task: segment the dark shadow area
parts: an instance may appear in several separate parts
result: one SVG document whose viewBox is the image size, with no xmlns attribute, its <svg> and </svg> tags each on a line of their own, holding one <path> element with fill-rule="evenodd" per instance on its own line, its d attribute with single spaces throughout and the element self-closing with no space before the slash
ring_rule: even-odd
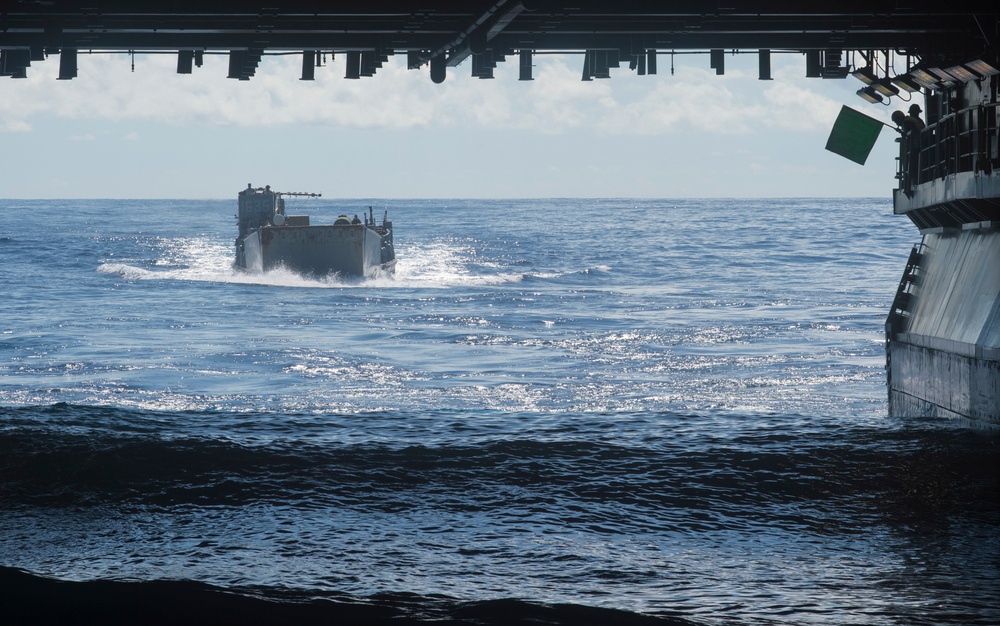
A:
<svg viewBox="0 0 1000 626">
<path fill-rule="evenodd" d="M 291 592 L 267 591 L 267 597 L 226 591 L 207 584 L 189 581 L 118 582 L 108 581 L 69 582 L 39 577 L 17 569 L 0 567 L 0 594 L 3 598 L 2 622 L 10 626 L 54 624 L 96 625 L 143 624 L 149 626 L 173 624 L 222 626 L 226 625 L 289 624 L 304 626 L 316 624 L 359 625 L 385 625 L 434 624 L 438 626 L 511 625 L 540 626 L 553 625 L 602 626 L 607 625 L 692 626 L 687 620 L 652 617 L 615 610 L 572 605 L 543 605 L 514 600 L 500 600 L 466 603 L 444 598 L 427 598 L 406 594 L 381 595 L 366 600 L 334 599 L 307 597 Z"/>
</svg>

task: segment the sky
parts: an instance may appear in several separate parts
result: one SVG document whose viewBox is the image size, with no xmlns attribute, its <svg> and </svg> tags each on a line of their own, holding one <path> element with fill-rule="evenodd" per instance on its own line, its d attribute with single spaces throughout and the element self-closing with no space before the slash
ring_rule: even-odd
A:
<svg viewBox="0 0 1000 626">
<path fill-rule="evenodd" d="M 581 81 L 583 55 L 535 55 L 534 81 L 519 81 L 516 56 L 498 66 L 493 81 L 471 77 L 470 61 L 451 69 L 442 85 L 431 82 L 427 68 L 406 70 L 404 54 L 395 56 L 373 77 L 347 80 L 341 56 L 316 69 L 316 81 L 300 81 L 301 56 L 265 56 L 250 82 L 227 79 L 228 57 L 210 54 L 191 75 L 176 74 L 176 55 L 137 55 L 117 54 L 80 55 L 77 79 L 57 81 L 58 56 L 30 65 L 27 79 L 0 78 L 0 198 L 134 198 L 227 199 L 249 184 L 340 198 L 457 198 L 624 197 L 647 198 L 890 197 L 895 181 L 896 133 L 885 127 L 864 167 L 823 149 L 842 104 L 888 122 L 892 110 L 908 106 L 894 98 L 890 106 L 868 104 L 854 93 L 863 85 L 855 79 L 833 80 L 806 78 L 803 54 L 772 54 L 772 81 L 758 80 L 756 54 L 727 55 L 724 76 L 709 68 L 709 55 L 677 55 L 659 54 L 657 75 L 638 76 L 626 67 L 612 70 L 611 79 Z"/>
</svg>

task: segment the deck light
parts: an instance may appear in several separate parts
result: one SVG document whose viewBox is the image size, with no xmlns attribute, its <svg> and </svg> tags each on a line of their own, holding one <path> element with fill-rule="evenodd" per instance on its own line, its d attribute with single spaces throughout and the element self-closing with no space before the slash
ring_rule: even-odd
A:
<svg viewBox="0 0 1000 626">
<path fill-rule="evenodd" d="M 944 68 L 943 68 L 945 72 L 963 84 L 975 80 L 979 77 L 973 72 L 961 64 Z"/>
<path fill-rule="evenodd" d="M 897 76 L 892 79 L 892 83 L 896 85 L 898 88 L 911 93 L 920 91 L 921 87 L 910 74 L 903 74 Z"/>
<path fill-rule="evenodd" d="M 940 87 L 947 88 L 954 87 L 956 82 L 954 77 L 942 68 L 936 67 L 928 67 L 927 71 L 937 78 Z"/>
<path fill-rule="evenodd" d="M 858 90 L 857 95 L 871 103 L 879 103 L 883 102 L 883 98 L 871 85 Z"/>
<path fill-rule="evenodd" d="M 1000 74 L 1000 55 L 996 52 L 989 52 L 978 59 L 964 64 L 969 69 L 984 77 Z"/>
<path fill-rule="evenodd" d="M 894 85 L 888 78 L 883 78 L 874 82 L 871 87 L 880 94 L 887 97 L 898 95 L 900 89 Z"/>
<path fill-rule="evenodd" d="M 862 68 L 858 68 L 850 74 L 867 85 L 872 85 L 877 82 L 877 78 L 869 67 Z"/>
<path fill-rule="evenodd" d="M 918 84 L 923 87 L 930 90 L 935 90 L 939 88 L 940 82 L 938 78 L 927 70 L 923 68 L 912 68 L 909 76 Z"/>
</svg>

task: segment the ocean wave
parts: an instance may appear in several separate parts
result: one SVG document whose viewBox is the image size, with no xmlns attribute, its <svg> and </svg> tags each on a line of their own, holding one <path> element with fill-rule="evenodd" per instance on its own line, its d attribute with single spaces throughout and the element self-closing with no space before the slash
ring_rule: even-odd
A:
<svg viewBox="0 0 1000 626">
<path fill-rule="evenodd" d="M 436 420 L 440 443 L 415 443 L 393 427 L 394 418 L 415 428 L 420 423 L 402 415 L 342 416 L 286 416 L 258 416 L 219 414 L 175 414 L 95 407 L 52 406 L 43 409 L 0 409 L 1 499 L 9 505 L 102 506 L 112 504 L 147 507 L 272 505 L 385 511 L 401 506 L 459 508 L 488 514 L 514 525 L 539 523 L 518 516 L 544 504 L 548 515 L 570 517 L 625 533 L 751 530 L 766 518 L 772 530 L 797 528 L 822 534 L 835 524 L 841 533 L 881 512 L 870 505 L 872 501 L 894 510 L 933 501 L 938 506 L 957 506 L 981 487 L 918 470 L 917 462 L 933 468 L 961 463 L 973 475 L 989 476 L 989 450 L 959 459 L 913 447 L 912 437 L 812 425 L 804 432 L 800 419 L 774 417 L 770 428 L 759 425 L 733 432 L 733 422 L 714 424 L 716 417 L 666 414 L 633 417 L 592 416 L 552 423 L 552 415 L 491 420 L 477 433 L 475 423 L 456 422 L 457 415 L 443 414 Z M 368 420 L 373 439 L 355 443 L 330 436 L 357 420 Z M 684 435 L 648 439 L 650 419 Z M 605 423 L 615 424 L 616 436 L 610 440 L 601 434 Z M 897 472 L 900 466 L 912 468 L 904 477 Z M 435 440 L 425 432 L 417 439 Z"/>
<path fill-rule="evenodd" d="M 141 280 L 155 277 L 155 273 L 143 268 L 121 263 L 104 263 L 97 267 L 97 272 L 107 274 L 115 274 L 127 280 Z"/>
<path fill-rule="evenodd" d="M 385 593 L 367 597 L 353 597 L 346 594 L 258 587 L 228 588 L 187 580 L 155 580 L 143 582 L 109 580 L 67 581 L 48 578 L 10 567 L 0 567 L 0 585 L 5 590 L 4 623 L 14 626 L 62 623 L 87 624 L 128 624 L 140 622 L 150 626 L 184 624 L 188 625 L 239 626 L 286 624 L 302 626 L 325 624 L 376 626 L 398 624 L 448 624 L 452 626 L 478 626 L 528 624 L 535 626 L 589 625 L 594 626 L 686 626 L 694 623 L 677 617 L 658 617 L 619 610 L 568 604 L 542 604 L 513 599 L 466 601 L 449 597 Z"/>
<path fill-rule="evenodd" d="M 502 266 L 484 262 L 476 257 L 475 250 L 468 245 L 446 242 L 410 245 L 401 250 L 394 274 L 379 274 L 367 280 L 342 277 L 336 274 L 320 277 L 305 275 L 283 267 L 274 268 L 264 272 L 241 271 L 233 267 L 232 254 L 228 246 L 214 240 L 198 238 L 158 239 L 154 247 L 159 256 L 151 262 L 151 269 L 124 262 L 104 262 L 97 269 L 98 273 L 115 274 L 127 280 L 172 280 L 257 285 L 277 287 L 330 289 L 357 288 L 379 289 L 402 288 L 440 288 L 474 286 L 493 286 L 519 282 L 524 279 L 521 273 L 505 270 Z"/>
<path fill-rule="evenodd" d="M 482 621 L 472 607 L 491 608 L 486 598 L 523 598 L 491 605 L 498 616 L 510 601 L 540 623 L 580 623 L 580 619 L 643 620 L 646 615 L 681 615 L 707 621 L 779 614 L 869 617 L 875 621 L 894 611 L 907 623 L 932 624 L 944 608 L 920 622 L 925 606 L 901 604 L 897 593 L 857 583 L 872 576 L 889 577 L 906 564 L 912 541 L 922 550 L 946 548 L 943 580 L 952 582 L 950 602 L 975 607 L 965 623 L 987 623 L 997 612 L 982 598 L 991 563 L 971 556 L 996 539 L 995 435 L 973 432 L 938 421 L 845 423 L 801 415 L 734 415 L 732 411 L 587 415 L 436 412 L 345 415 L 145 411 L 59 404 L 50 406 L 0 408 L 0 497 L 8 523 L 0 534 L 8 565 L 87 581 L 120 577 L 150 581 L 126 588 L 103 581 L 129 602 L 178 587 L 211 588 L 285 603 L 282 589 L 297 589 L 304 603 L 318 597 L 351 604 L 389 604 L 394 619 Z M 767 605 L 747 609 L 732 599 L 767 592 Z M 938 573 L 908 572 L 907 584 L 936 584 Z M 594 613 L 565 601 L 639 611 Z M 48 581 L 29 581 L 53 600 Z M 200 583 L 160 582 L 164 577 L 194 579 Z"/>
</svg>

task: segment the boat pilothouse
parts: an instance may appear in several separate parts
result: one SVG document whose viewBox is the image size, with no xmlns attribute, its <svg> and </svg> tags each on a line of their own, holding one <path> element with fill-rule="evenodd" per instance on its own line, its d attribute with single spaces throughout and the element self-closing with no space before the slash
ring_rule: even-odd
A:
<svg viewBox="0 0 1000 626">
<path fill-rule="evenodd" d="M 318 197 L 322 194 L 291 192 L 275 192 L 268 186 L 256 189 L 249 185 L 238 196 L 238 233 L 234 266 L 241 269 L 261 272 L 281 267 L 306 275 L 319 277 L 334 274 L 347 278 L 368 278 L 394 272 L 395 262 L 392 225 L 386 211 L 380 223 L 376 222 L 373 208 L 369 206 L 364 218 L 341 215 L 332 224 L 312 225 L 308 215 L 288 215 L 285 211 L 285 196 Z"/>
<path fill-rule="evenodd" d="M 907 216 L 921 231 L 921 242 L 912 250 L 886 323 L 889 408 L 892 415 L 956 417 L 1000 426 L 1000 134 L 997 127 L 1000 108 L 1000 64 L 994 63 L 969 64 L 923 62 L 910 71 L 915 75 L 924 67 L 935 69 L 925 84 L 926 127 L 899 136 L 898 187 L 893 194 L 894 213 Z M 943 75 L 939 67 L 950 68 Z"/>
</svg>

